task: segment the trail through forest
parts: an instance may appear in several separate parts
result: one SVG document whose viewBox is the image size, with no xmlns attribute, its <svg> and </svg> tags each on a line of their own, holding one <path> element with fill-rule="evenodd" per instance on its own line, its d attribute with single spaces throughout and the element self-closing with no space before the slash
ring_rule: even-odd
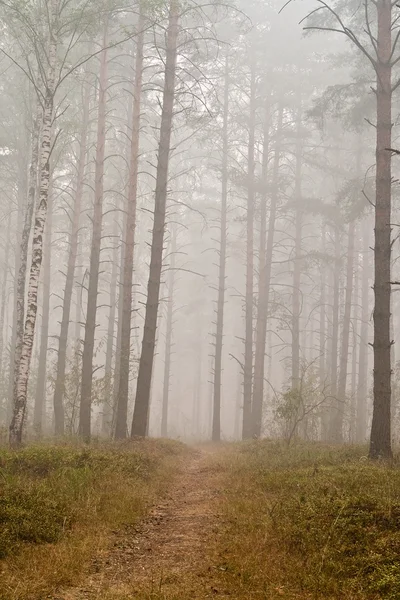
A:
<svg viewBox="0 0 400 600">
<path fill-rule="evenodd" d="M 223 591 L 213 586 L 215 567 L 209 557 L 218 533 L 218 498 L 221 493 L 221 478 L 212 463 L 213 448 L 200 448 L 186 458 L 173 484 L 161 502 L 152 509 L 147 517 L 139 524 L 114 533 L 114 540 L 109 549 L 94 559 L 88 577 L 80 586 L 55 595 L 52 600 L 119 599 L 179 599 L 219 597 L 224 597 Z"/>
</svg>

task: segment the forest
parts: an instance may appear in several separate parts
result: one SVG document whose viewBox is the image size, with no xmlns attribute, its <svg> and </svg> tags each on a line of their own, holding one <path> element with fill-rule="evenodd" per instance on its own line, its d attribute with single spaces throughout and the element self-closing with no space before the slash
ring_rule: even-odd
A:
<svg viewBox="0 0 400 600">
<path fill-rule="evenodd" d="M 105 590 L 102 578 L 96 598 L 209 598 L 209 593 L 238 598 L 398 599 L 400 572 L 394 558 L 400 539 L 395 530 L 400 507 L 397 447 L 400 439 L 400 176 L 400 8 L 395 0 L 11 0 L 0 0 L 0 187 L 0 477 L 0 560 L 1 600 L 43 599 L 76 579 L 94 544 L 94 531 L 119 531 L 122 524 L 154 519 L 139 540 L 137 564 L 148 574 L 129 588 Z M 179 563 L 181 550 L 170 521 L 186 519 L 194 539 L 180 573 L 167 580 L 168 591 L 146 588 L 152 568 L 140 543 L 154 544 Z M 206 547 L 220 574 L 187 580 Z M 212 543 L 213 518 L 200 525 L 191 512 L 224 513 L 219 550 Z M 123 582 L 127 579 L 126 552 L 110 559 Z M 171 477 L 180 513 L 162 496 Z M 260 579 L 263 557 L 273 555 L 271 579 Z M 63 534 L 78 528 L 82 553 Z M 59 575 L 36 575 L 48 561 Z M 224 495 L 224 509 L 209 509 L 220 492 Z M 116 543 L 131 547 L 132 536 L 125 531 Z M 338 553 L 343 555 L 337 585 L 333 583 Z M 332 513 L 325 513 L 324 494 L 329 494 Z M 84 588 L 64 600 L 88 597 Z M 62 538 L 63 552 L 47 548 Z M 300 556 L 307 551 L 309 579 Z M 292 572 L 303 573 L 304 579 L 292 580 Z M 154 521 L 162 523 L 162 541 Z M 345 542 L 349 529 L 359 532 Z M 169 573 L 170 563 L 156 566 Z M 371 549 L 368 561 L 360 548 Z"/>
</svg>

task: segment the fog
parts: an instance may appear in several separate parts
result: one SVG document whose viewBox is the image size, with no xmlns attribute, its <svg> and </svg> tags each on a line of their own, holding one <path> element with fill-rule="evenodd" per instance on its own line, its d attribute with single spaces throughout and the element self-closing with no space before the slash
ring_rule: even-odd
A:
<svg viewBox="0 0 400 600">
<path fill-rule="evenodd" d="M 12 0 L 0 4 L 2 39 L 0 46 L 0 282 L 0 420 L 2 436 L 14 443 L 45 435 L 95 437 L 163 436 L 188 440 L 233 440 L 266 437 L 364 443 L 372 433 L 372 452 L 387 454 L 391 439 L 397 436 L 399 372 L 398 244 L 398 86 L 400 54 L 398 43 L 398 8 L 385 1 L 357 3 L 299 1 L 157 2 L 31 0 L 28 4 Z"/>
</svg>

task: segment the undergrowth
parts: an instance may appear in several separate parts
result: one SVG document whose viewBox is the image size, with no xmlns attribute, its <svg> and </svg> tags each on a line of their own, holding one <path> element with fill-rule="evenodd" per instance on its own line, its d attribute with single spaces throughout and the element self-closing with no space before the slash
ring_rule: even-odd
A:
<svg viewBox="0 0 400 600">
<path fill-rule="evenodd" d="M 222 546 L 219 550 L 219 571 L 222 582 L 235 598 L 362 600 L 398 600 L 400 595 L 400 469 L 395 462 L 389 465 L 369 462 L 365 456 L 365 449 L 358 447 L 333 448 L 316 444 L 301 444 L 289 449 L 282 444 L 264 441 L 238 445 L 219 458 L 226 465 L 226 491 L 223 502 Z"/>
<path fill-rule="evenodd" d="M 90 447 L 73 444 L 50 444 L 32 445 L 15 452 L 0 448 L 0 600 L 40 599 L 60 586 L 75 583 L 84 570 L 93 554 L 107 545 L 110 530 L 136 521 L 155 498 L 165 490 L 176 466 L 177 458 L 186 452 L 185 446 L 176 442 L 161 440 L 142 440 L 122 443 L 96 444 Z"/>
</svg>

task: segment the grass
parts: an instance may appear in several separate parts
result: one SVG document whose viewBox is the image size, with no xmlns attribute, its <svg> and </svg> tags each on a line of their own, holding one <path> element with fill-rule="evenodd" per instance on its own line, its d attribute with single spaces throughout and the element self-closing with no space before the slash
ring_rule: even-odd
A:
<svg viewBox="0 0 400 600">
<path fill-rule="evenodd" d="M 34 600 L 46 597 L 60 587 L 75 584 L 84 574 L 93 555 L 106 547 L 109 542 L 111 530 L 136 522 L 148 508 L 168 487 L 179 460 L 187 451 L 183 445 L 176 442 L 161 440 L 143 440 L 118 444 L 96 444 L 90 447 L 68 444 L 52 444 L 32 445 L 15 452 L 0 449 L 0 600 Z"/>
<path fill-rule="evenodd" d="M 399 600 L 400 594 L 400 470 L 395 462 L 390 465 L 368 462 L 363 448 L 335 448 L 314 444 L 303 444 L 290 449 L 279 443 L 261 441 L 232 447 L 216 457 L 225 471 L 224 480 L 225 491 L 221 503 L 222 516 L 218 543 L 215 549 L 220 585 L 233 597 L 239 599 L 261 598 L 265 599 L 328 600 Z"/>
</svg>

